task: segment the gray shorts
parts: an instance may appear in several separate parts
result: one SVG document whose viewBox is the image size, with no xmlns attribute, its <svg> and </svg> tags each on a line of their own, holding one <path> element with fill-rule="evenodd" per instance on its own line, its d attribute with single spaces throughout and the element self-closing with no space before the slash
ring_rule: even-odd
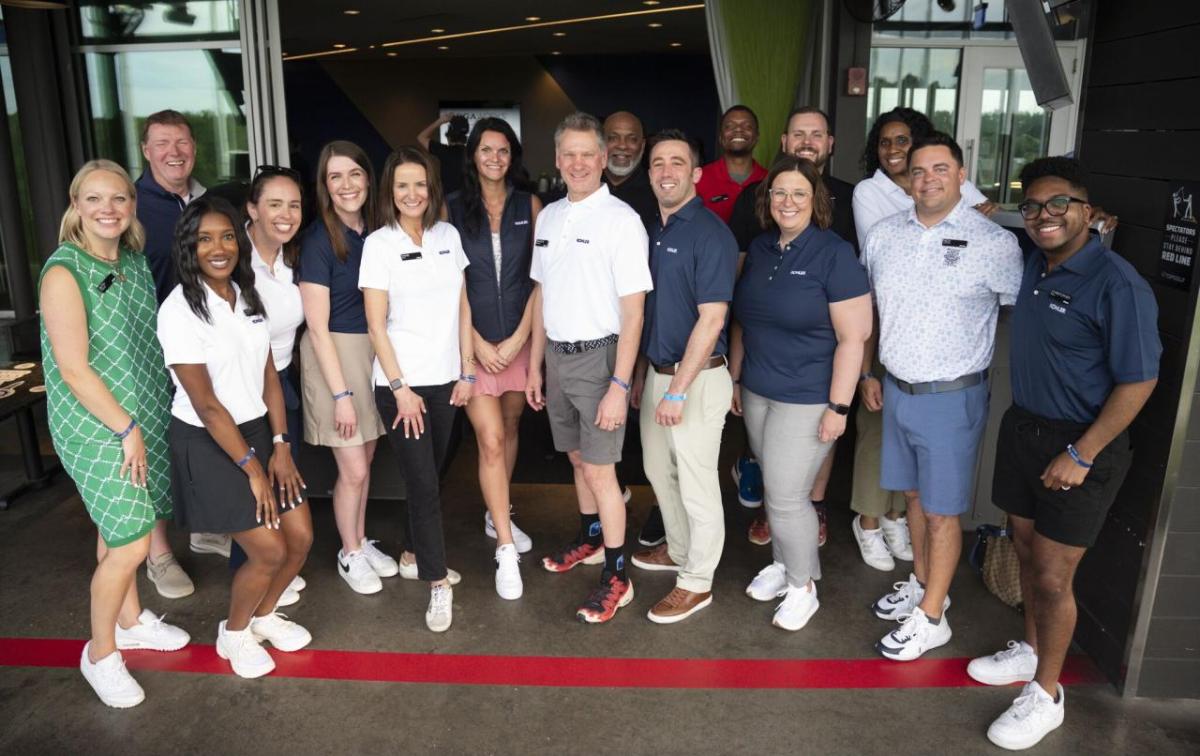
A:
<svg viewBox="0 0 1200 756">
<path fill-rule="evenodd" d="M 615 363 L 617 348 L 616 344 L 576 354 L 556 353 L 548 343 L 546 353 L 546 406 L 556 450 L 563 452 L 579 450 L 584 461 L 590 464 L 614 464 L 620 461 L 625 432 L 625 424 L 612 431 L 603 431 L 595 423 L 598 406 L 609 389 Z"/>
</svg>

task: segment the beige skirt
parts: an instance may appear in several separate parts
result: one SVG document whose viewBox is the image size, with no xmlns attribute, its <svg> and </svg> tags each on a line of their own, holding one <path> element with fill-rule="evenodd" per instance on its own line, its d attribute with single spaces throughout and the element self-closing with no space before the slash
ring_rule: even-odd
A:
<svg viewBox="0 0 1200 756">
<path fill-rule="evenodd" d="M 300 341 L 301 377 L 304 412 L 304 438 L 308 444 L 329 447 L 345 447 L 358 446 L 384 435 L 385 429 L 374 402 L 373 370 L 374 352 L 367 334 L 330 333 L 347 387 L 353 394 L 352 401 L 357 417 L 358 424 L 355 435 L 347 439 L 341 438 L 335 429 L 333 393 L 327 385 L 309 334 L 307 330 Z"/>
</svg>

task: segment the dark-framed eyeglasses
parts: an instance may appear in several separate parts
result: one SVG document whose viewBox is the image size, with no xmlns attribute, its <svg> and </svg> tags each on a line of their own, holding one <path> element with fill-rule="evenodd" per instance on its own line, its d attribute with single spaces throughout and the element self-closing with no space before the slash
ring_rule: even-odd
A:
<svg viewBox="0 0 1200 756">
<path fill-rule="evenodd" d="M 1061 195 L 1050 198 L 1044 203 L 1026 199 L 1016 207 L 1025 220 L 1033 220 L 1040 217 L 1043 207 L 1050 216 L 1062 216 L 1066 214 L 1071 203 L 1089 204 L 1086 200 L 1066 195 Z"/>
<path fill-rule="evenodd" d="M 284 176 L 292 179 L 300 186 L 302 182 L 300 173 L 294 169 L 288 167 L 270 164 L 261 164 L 256 169 L 252 181 L 257 181 L 261 178 L 271 178 L 277 176 Z"/>
</svg>

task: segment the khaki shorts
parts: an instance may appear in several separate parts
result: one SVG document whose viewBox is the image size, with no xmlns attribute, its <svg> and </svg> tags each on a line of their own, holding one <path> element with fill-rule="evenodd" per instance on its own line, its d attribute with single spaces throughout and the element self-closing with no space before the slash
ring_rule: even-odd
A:
<svg viewBox="0 0 1200 756">
<path fill-rule="evenodd" d="M 307 330 L 300 341 L 301 382 L 304 412 L 304 440 L 311 445 L 331 447 L 347 447 L 360 446 L 383 435 L 385 430 L 374 402 L 373 368 L 374 354 L 368 334 L 330 333 L 347 386 L 354 394 L 351 399 L 358 421 L 356 432 L 350 439 L 343 439 L 337 434 L 334 424 L 334 403 L 331 390 L 326 384 L 309 334 Z"/>
<path fill-rule="evenodd" d="M 563 354 L 553 351 L 552 345 L 547 344 L 546 357 L 546 402 L 555 448 L 561 452 L 580 451 L 583 461 L 592 464 L 614 464 L 620 461 L 625 432 L 625 424 L 612 431 L 601 430 L 595 422 L 599 405 L 609 389 L 615 363 L 617 344 L 574 354 Z"/>
</svg>

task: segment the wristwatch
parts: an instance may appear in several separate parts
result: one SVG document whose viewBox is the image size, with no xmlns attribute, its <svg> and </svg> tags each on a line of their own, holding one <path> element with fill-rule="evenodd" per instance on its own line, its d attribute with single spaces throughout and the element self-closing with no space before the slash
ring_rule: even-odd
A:
<svg viewBox="0 0 1200 756">
<path fill-rule="evenodd" d="M 391 390 L 396 391 L 407 386 L 407 382 L 402 378 L 392 379 L 389 383 Z"/>
<path fill-rule="evenodd" d="M 290 436 L 286 433 L 281 433 L 273 436 L 272 440 L 273 444 L 278 444 L 283 443 L 290 444 L 291 442 Z"/>
<path fill-rule="evenodd" d="M 840 415 L 845 416 L 849 414 L 850 406 L 845 404 L 839 404 L 832 401 L 828 403 L 828 408 Z"/>
</svg>

